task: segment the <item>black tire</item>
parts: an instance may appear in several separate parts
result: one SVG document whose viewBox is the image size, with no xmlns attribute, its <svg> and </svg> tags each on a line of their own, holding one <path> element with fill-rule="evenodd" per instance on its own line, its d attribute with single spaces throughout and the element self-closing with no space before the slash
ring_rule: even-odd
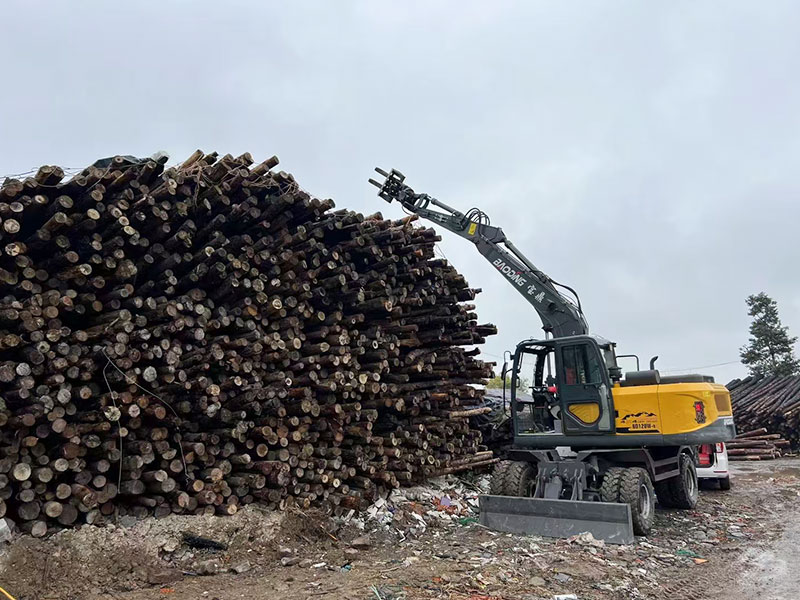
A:
<svg viewBox="0 0 800 600">
<path fill-rule="evenodd" d="M 537 471 L 536 466 L 528 462 L 514 461 L 510 466 L 506 478 L 506 495 L 512 496 L 531 497 L 533 493 L 536 481 Z"/>
<path fill-rule="evenodd" d="M 679 476 L 656 483 L 656 492 L 660 506 L 665 508 L 692 509 L 696 507 L 699 495 L 699 484 L 693 458 L 688 454 L 682 453 L 679 458 Z"/>
<path fill-rule="evenodd" d="M 624 468 L 614 467 L 606 470 L 601 487 L 601 497 L 603 501 L 624 503 L 630 505 L 634 534 L 639 535 L 649 535 L 654 521 L 656 497 L 652 482 L 648 473 L 645 469 L 638 467 Z"/>
<path fill-rule="evenodd" d="M 731 489 L 731 482 L 730 477 L 726 477 L 718 480 L 719 484 L 719 488 L 720 490 L 727 491 Z"/>
<path fill-rule="evenodd" d="M 619 490 L 621 477 L 625 469 L 621 467 L 611 467 L 604 472 L 600 490 L 600 494 L 602 502 L 619 502 Z"/>
<path fill-rule="evenodd" d="M 497 463 L 492 474 L 490 482 L 490 495 L 505 495 L 504 491 L 505 489 L 505 479 L 509 468 L 513 461 L 504 460 Z"/>
<path fill-rule="evenodd" d="M 519 461 L 504 461 L 499 463 L 493 474 L 490 489 L 491 493 L 497 495 L 524 497 L 532 496 L 535 484 L 537 471 L 535 465 L 527 462 Z"/>
</svg>

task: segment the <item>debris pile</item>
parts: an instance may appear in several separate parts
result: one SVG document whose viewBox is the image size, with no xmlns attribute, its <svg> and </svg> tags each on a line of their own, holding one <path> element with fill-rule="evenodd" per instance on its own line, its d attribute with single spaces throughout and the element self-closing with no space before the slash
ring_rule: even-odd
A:
<svg viewBox="0 0 800 600">
<path fill-rule="evenodd" d="M 32 535 L 43 535 L 52 527 L 101 522 L 113 516 L 180 513 L 231 514 L 252 501 L 276 507 L 320 505 L 338 515 L 371 503 L 382 490 L 494 462 L 468 419 L 487 411 L 474 384 L 492 375 L 491 364 L 477 360 L 477 347 L 496 327 L 478 324 L 472 303 L 477 291 L 446 261 L 434 258 L 435 231 L 413 226 L 413 217 L 393 221 L 334 208 L 333 201 L 312 198 L 286 173 L 274 171 L 276 157 L 255 165 L 249 153 L 237 157 L 197 152 L 180 165 L 166 168 L 164 158 L 117 157 L 100 161 L 69 178 L 60 167 L 44 166 L 26 180 L 6 179 L 0 189 L 0 509 Z"/>
<path fill-rule="evenodd" d="M 745 460 L 749 461 L 762 460 L 769 460 L 778 458 L 782 455 L 782 451 L 788 450 L 791 442 L 781 439 L 780 434 L 769 434 L 765 427 L 752 431 L 741 433 L 733 440 L 726 442 L 729 460 Z"/>
<path fill-rule="evenodd" d="M 430 528 L 445 527 L 453 525 L 467 525 L 477 521 L 479 510 L 478 495 L 489 492 L 489 475 L 485 474 L 477 477 L 471 482 L 451 475 L 433 478 L 420 485 L 388 491 L 380 495 L 374 503 L 361 513 L 351 512 L 342 517 L 342 522 L 362 530 L 377 530 L 398 532 L 402 538 L 409 534 L 421 534 Z"/>
<path fill-rule="evenodd" d="M 800 443 L 800 376 L 771 376 L 763 377 L 751 376 L 744 379 L 736 379 L 727 384 L 731 397 L 731 401 L 738 429 L 742 431 L 751 431 L 764 428 L 770 434 L 779 434 L 779 438 L 787 440 L 792 447 L 797 448 Z"/>
<path fill-rule="evenodd" d="M 720 547 L 726 549 L 758 534 L 757 520 L 708 496 L 703 496 L 703 504 L 690 513 L 682 511 L 657 511 L 658 532 L 631 545 L 606 544 L 585 531 L 563 540 L 498 533 L 469 523 L 469 519 L 437 520 L 439 500 L 444 497 L 470 502 L 471 487 L 454 479 L 441 479 L 413 489 L 411 497 L 399 498 L 410 490 L 393 491 L 394 500 L 383 505 L 376 514 L 402 515 L 387 518 L 383 526 L 368 518 L 364 523 L 372 538 L 378 540 L 381 529 L 394 532 L 400 543 L 380 546 L 402 548 L 403 555 L 386 562 L 382 572 L 397 574 L 395 578 L 409 586 L 415 577 L 410 572 L 429 564 L 424 585 L 426 592 L 435 597 L 503 598 L 507 597 L 534 598 L 576 597 L 580 598 L 679 597 L 689 585 L 675 577 L 697 577 L 701 566 L 717 560 L 715 555 Z M 416 509 L 428 527 L 424 530 L 416 518 L 407 519 L 406 512 Z M 727 500 L 742 501 L 734 496 L 727 496 Z M 479 478 L 475 483 L 480 488 L 484 482 Z"/>
</svg>

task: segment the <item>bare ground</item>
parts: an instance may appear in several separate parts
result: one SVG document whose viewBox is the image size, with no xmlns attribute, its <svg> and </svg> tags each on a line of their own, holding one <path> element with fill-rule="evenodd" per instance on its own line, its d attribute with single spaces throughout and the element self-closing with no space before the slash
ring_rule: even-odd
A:
<svg viewBox="0 0 800 600">
<path fill-rule="evenodd" d="M 729 600 L 793 600 L 800 597 L 799 585 L 800 577 L 800 495 L 800 460 L 781 460 L 767 463 L 745 463 L 737 468 L 737 480 L 741 493 L 751 494 L 756 500 L 760 500 L 758 519 L 765 534 L 754 544 L 747 547 L 737 557 L 731 568 L 731 580 L 714 598 Z"/>
<path fill-rule="evenodd" d="M 90 528 L 60 534 L 46 540 L 17 539 L 0 558 L 0 584 L 19 599 L 57 600 L 115 598 L 121 600 L 172 599 L 176 600 L 257 598 L 385 600 L 443 598 L 454 600 L 547 600 L 558 594 L 575 594 L 579 599 L 762 600 L 796 600 L 795 574 L 800 572 L 800 462 L 785 460 L 737 466 L 733 491 L 704 491 L 697 511 L 659 511 L 654 534 L 630 546 L 610 546 L 584 539 L 571 542 L 493 533 L 473 523 L 448 522 L 415 532 L 407 527 L 409 510 L 397 510 L 392 527 L 370 532 L 368 547 L 351 548 L 350 542 L 364 533 L 352 525 L 335 523 L 314 514 L 292 514 L 285 517 L 249 509 L 231 518 L 181 517 L 143 521 L 130 527 Z M 184 541 L 185 532 L 225 542 L 226 550 L 193 549 Z M 411 511 L 422 512 L 419 503 L 412 503 Z"/>
</svg>

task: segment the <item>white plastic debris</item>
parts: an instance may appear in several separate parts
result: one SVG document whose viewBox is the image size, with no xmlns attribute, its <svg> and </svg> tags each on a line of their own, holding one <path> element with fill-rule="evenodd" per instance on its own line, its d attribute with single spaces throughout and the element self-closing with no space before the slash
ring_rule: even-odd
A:
<svg viewBox="0 0 800 600">
<path fill-rule="evenodd" d="M 431 528 L 445 528 L 468 524 L 476 519 L 479 511 L 478 495 L 488 491 L 490 479 L 489 475 L 482 475 L 470 483 L 451 474 L 431 479 L 422 484 L 406 488 L 395 489 L 383 494 L 361 513 L 348 512 L 345 516 L 340 518 L 343 523 L 360 530 L 369 530 L 382 529 L 386 531 L 393 530 L 403 536 L 407 533 L 418 534 L 426 532 Z"/>
<path fill-rule="evenodd" d="M 11 540 L 13 533 L 10 528 L 6 519 L 4 518 L 0 518 L 0 542 L 6 542 Z"/>
</svg>

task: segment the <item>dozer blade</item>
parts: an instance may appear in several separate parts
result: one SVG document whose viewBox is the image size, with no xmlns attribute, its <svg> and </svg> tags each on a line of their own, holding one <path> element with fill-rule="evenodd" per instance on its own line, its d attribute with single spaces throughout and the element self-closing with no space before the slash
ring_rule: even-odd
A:
<svg viewBox="0 0 800 600">
<path fill-rule="evenodd" d="M 630 544 L 634 542 L 634 536 L 630 508 L 628 504 L 599 502 L 486 495 L 480 495 L 479 499 L 480 507 L 480 523 L 490 529 L 505 532 L 521 534 L 532 534 L 547 537 L 566 538 L 584 532 L 589 532 L 597 539 L 616 544 Z"/>
</svg>

